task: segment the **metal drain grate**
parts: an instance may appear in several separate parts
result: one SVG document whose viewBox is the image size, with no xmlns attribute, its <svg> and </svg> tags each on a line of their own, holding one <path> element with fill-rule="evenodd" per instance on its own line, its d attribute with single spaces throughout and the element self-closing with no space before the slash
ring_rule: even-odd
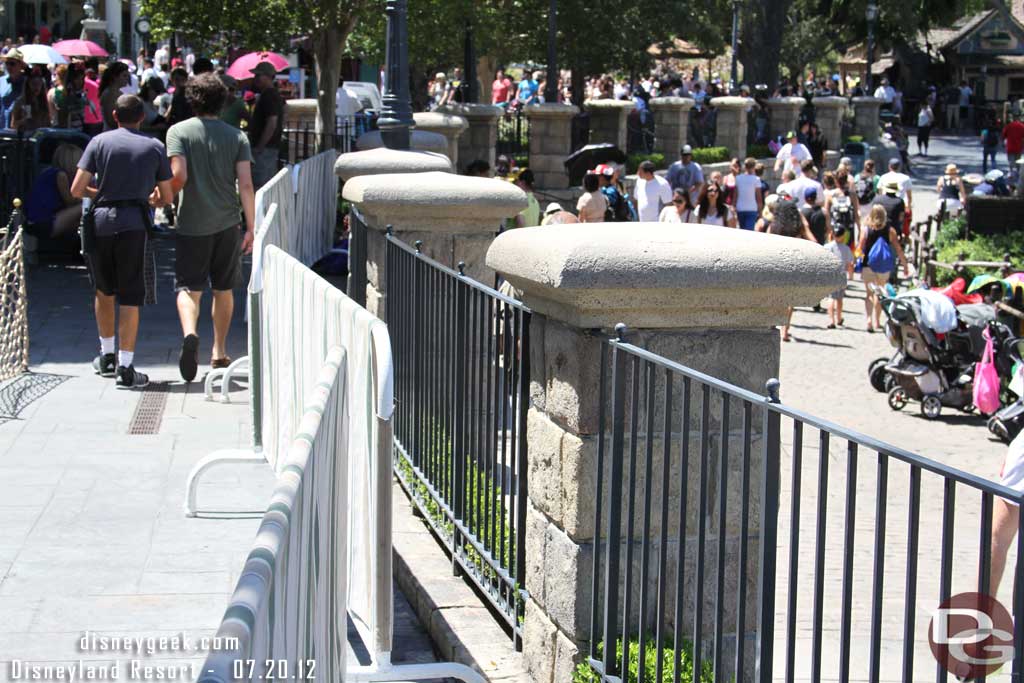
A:
<svg viewBox="0 0 1024 683">
<path fill-rule="evenodd" d="M 165 383 L 152 383 L 142 392 L 128 428 L 128 435 L 157 434 L 161 426 L 162 418 L 166 405 L 169 385 Z"/>
</svg>

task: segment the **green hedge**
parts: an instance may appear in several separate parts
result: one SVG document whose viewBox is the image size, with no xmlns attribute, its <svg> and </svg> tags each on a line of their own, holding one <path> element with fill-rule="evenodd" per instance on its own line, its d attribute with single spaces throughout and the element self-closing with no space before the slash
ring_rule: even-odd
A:
<svg viewBox="0 0 1024 683">
<path fill-rule="evenodd" d="M 846 141 L 852 143 L 857 143 L 864 142 L 863 136 L 859 135 L 851 135 Z"/>
<path fill-rule="evenodd" d="M 693 149 L 693 160 L 701 164 L 712 164 L 730 160 L 729 150 L 725 147 L 717 146 L 718 147 L 696 148 Z"/>
<path fill-rule="evenodd" d="M 768 145 L 756 144 L 748 145 L 747 156 L 757 159 L 773 158 L 775 156 L 770 151 Z"/>
<path fill-rule="evenodd" d="M 1001 262 L 1006 254 L 1010 253 L 1010 261 L 1016 264 L 1024 263 L 1024 233 L 1014 233 L 1003 235 L 984 236 L 978 235 L 964 240 L 965 228 L 965 219 L 961 218 L 945 221 L 936 236 L 935 245 L 937 251 L 936 260 L 945 263 L 951 263 L 960 260 L 981 261 Z M 936 269 L 936 278 L 938 286 L 945 286 L 961 275 L 947 269 Z M 968 282 L 977 275 L 988 273 L 999 276 L 995 269 L 973 268 L 966 268 L 962 275 Z"/>
<path fill-rule="evenodd" d="M 627 168 L 627 174 L 635 174 L 640 164 L 644 161 L 650 160 L 655 165 L 655 169 L 665 169 L 669 166 L 664 154 L 658 153 L 650 154 L 632 154 L 628 156 L 626 164 Z"/>
<path fill-rule="evenodd" d="M 663 667 L 661 679 L 657 680 L 657 659 L 659 651 L 656 640 L 651 636 L 647 641 L 644 664 L 645 680 L 654 683 L 674 683 L 674 652 L 671 640 L 666 640 L 660 649 L 663 659 Z M 694 683 L 692 653 L 692 644 L 684 639 L 683 648 L 680 654 L 680 683 Z M 623 683 L 637 683 L 639 676 L 639 641 L 635 638 L 629 640 L 629 670 L 623 678 Z M 584 662 L 578 665 L 573 673 L 572 683 L 600 683 L 600 677 L 594 673 L 588 664 Z M 700 683 L 711 683 L 715 679 L 711 661 L 705 660 L 702 664 Z M 618 661 L 622 659 L 622 640 L 616 646 Z M 599 657 L 603 650 L 603 642 L 598 647 Z"/>
</svg>

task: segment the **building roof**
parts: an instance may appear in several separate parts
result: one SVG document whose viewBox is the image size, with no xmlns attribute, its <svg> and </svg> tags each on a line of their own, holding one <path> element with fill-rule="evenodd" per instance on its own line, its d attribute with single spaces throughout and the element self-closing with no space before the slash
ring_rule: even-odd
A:
<svg viewBox="0 0 1024 683">
<path fill-rule="evenodd" d="M 967 15 L 955 21 L 952 26 L 948 27 L 935 28 L 919 34 L 916 41 L 919 47 L 924 50 L 931 48 L 937 51 L 953 47 L 986 21 L 997 10 L 989 9 L 971 15 Z"/>
</svg>

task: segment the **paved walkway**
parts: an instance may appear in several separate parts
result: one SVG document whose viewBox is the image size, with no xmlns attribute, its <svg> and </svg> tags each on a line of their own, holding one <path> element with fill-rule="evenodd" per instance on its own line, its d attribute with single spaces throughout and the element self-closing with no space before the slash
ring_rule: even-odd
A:
<svg viewBox="0 0 1024 683">
<path fill-rule="evenodd" d="M 847 296 L 846 329 L 826 330 L 827 315 L 799 309 L 794 316 L 793 342 L 783 344 L 780 376 L 782 401 L 817 416 L 973 474 L 996 479 L 1006 447 L 989 435 L 983 419 L 944 408 L 940 420 L 926 420 L 915 403 L 896 413 L 887 406 L 886 395 L 875 391 L 867 381 L 867 367 L 871 360 L 894 352 L 883 334 L 866 334 L 862 289 L 858 282 Z M 882 629 L 882 680 L 901 680 L 909 486 L 909 468 L 890 459 L 886 502 L 887 516 Z M 867 680 L 874 549 L 877 461 L 876 453 L 862 450 L 858 459 L 852 660 L 852 680 Z M 826 519 L 825 625 L 824 680 L 836 680 L 837 674 L 847 456 L 845 443 L 833 439 L 828 457 L 829 479 Z M 927 645 L 928 623 L 938 604 L 939 551 L 941 538 L 942 482 L 937 476 L 924 475 L 922 485 L 914 680 L 935 679 L 935 664 Z M 813 428 L 804 429 L 798 572 L 796 679 L 809 679 L 813 591 L 815 526 L 817 522 L 818 434 Z M 980 495 L 958 485 L 953 572 L 953 593 L 976 590 L 979 540 Z M 783 460 L 779 571 L 777 634 L 784 634 L 791 522 L 792 458 L 792 425 L 782 424 L 787 446 Z M 782 675 L 786 652 L 776 640 L 776 676 Z M 1011 605 L 1012 586 L 1008 577 L 998 595 L 1004 605 Z M 991 680 L 1008 680 L 1003 671 Z M 1012 576 L 1012 561 L 1007 569 L 1007 577 Z"/>
<path fill-rule="evenodd" d="M 110 653 L 78 647 L 85 631 L 105 636 L 161 637 L 182 634 L 193 641 L 216 631 L 274 484 L 267 466 L 242 465 L 211 470 L 199 491 L 200 508 L 214 511 L 189 520 L 182 513 L 185 478 L 195 462 L 214 449 L 246 447 L 250 442 L 250 423 L 245 386 L 235 387 L 233 404 L 205 403 L 200 382 L 185 386 L 177 372 L 178 329 L 171 291 L 170 251 L 163 248 L 159 305 L 144 309 L 136 365 L 166 390 L 166 404 L 158 434 L 128 435 L 128 425 L 143 393 L 115 389 L 113 380 L 96 377 L 90 368 L 97 344 L 86 271 L 76 265 L 39 266 L 29 273 L 32 375 L 15 386 L 41 394 L 13 419 L 0 420 L 0 682 L 12 678 L 9 661 L 58 662 L 113 659 Z M 433 652 L 424 632 L 399 593 L 396 602 L 396 660 L 433 661 Z M 142 678 L 127 671 L 128 660 L 139 659 L 142 665 L 201 664 L 204 653 L 161 650 L 145 657 L 124 654 L 121 681 Z M 239 306 L 229 342 L 232 357 L 244 355 L 245 331 Z M 208 362 L 211 329 L 207 312 L 201 326 L 201 361 Z M 0 410 L 18 408 L 13 387 L 0 390 Z"/>
</svg>

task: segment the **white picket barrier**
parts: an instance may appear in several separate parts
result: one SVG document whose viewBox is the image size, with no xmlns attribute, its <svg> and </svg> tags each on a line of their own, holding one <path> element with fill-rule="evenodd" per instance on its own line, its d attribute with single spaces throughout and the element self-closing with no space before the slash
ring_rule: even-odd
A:
<svg viewBox="0 0 1024 683">
<path fill-rule="evenodd" d="M 261 254 L 263 333 L 260 340 L 263 411 L 264 454 L 279 474 L 278 483 L 217 635 L 238 647 L 209 654 L 198 681 L 207 683 L 287 677 L 343 681 L 401 681 L 451 677 L 471 683 L 482 683 L 484 678 L 467 666 L 449 663 L 400 665 L 391 664 L 393 625 L 391 497 L 393 382 L 390 339 L 385 324 L 282 250 L 268 245 Z M 371 666 L 353 666 L 345 662 L 346 616 L 352 617 L 372 657 Z"/>
</svg>

